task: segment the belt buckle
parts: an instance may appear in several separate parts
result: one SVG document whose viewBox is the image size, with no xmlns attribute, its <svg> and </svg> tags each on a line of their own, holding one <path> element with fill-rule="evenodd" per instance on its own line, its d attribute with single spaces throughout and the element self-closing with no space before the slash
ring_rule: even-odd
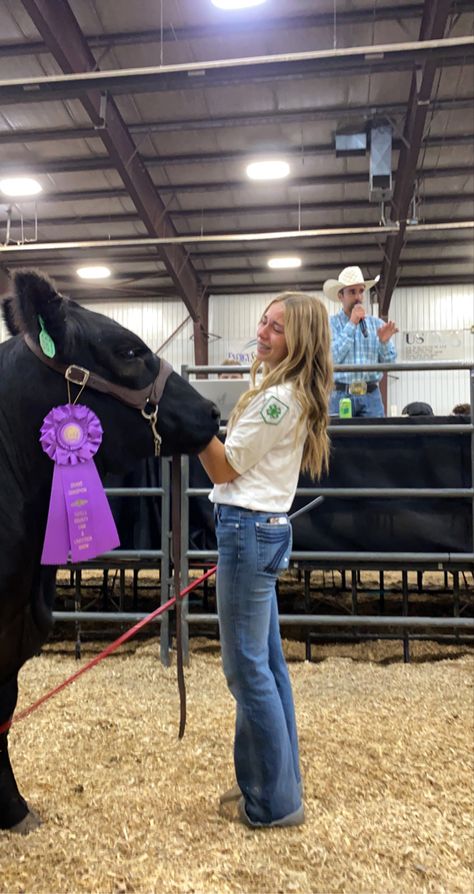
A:
<svg viewBox="0 0 474 894">
<path fill-rule="evenodd" d="M 354 381 L 350 383 L 348 389 L 349 393 L 355 396 L 364 396 L 367 392 L 367 382 L 363 380 L 358 381 Z"/>
</svg>

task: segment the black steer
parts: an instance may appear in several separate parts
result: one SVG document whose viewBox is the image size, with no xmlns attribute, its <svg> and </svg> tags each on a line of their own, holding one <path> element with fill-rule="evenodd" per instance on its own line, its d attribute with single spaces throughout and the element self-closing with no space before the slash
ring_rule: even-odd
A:
<svg viewBox="0 0 474 894">
<path fill-rule="evenodd" d="M 48 366 L 25 344 L 25 336 L 37 347 L 40 329 L 39 317 L 57 349 L 54 361 L 63 366 L 74 364 L 87 369 L 114 384 L 136 391 L 152 385 L 160 369 L 160 359 L 135 335 L 107 317 L 92 312 L 59 295 L 50 281 L 33 272 L 21 272 L 15 276 L 13 296 L 4 302 L 4 318 L 13 337 L 0 346 L 0 728 L 12 717 L 17 701 L 17 677 L 19 669 L 40 647 L 51 629 L 56 569 L 40 565 L 54 465 L 42 450 L 38 437 L 43 420 L 52 407 L 68 403 L 65 376 Z M 122 472 L 141 459 L 154 454 L 154 440 L 150 424 L 139 412 L 109 394 L 86 388 L 79 399 L 99 416 L 104 433 L 95 461 L 101 477 L 107 472 Z M 159 404 L 157 428 L 162 440 L 161 454 L 198 453 L 218 431 L 218 410 L 178 375 L 172 371 Z M 26 832 L 40 822 L 18 791 L 9 758 L 6 732 L 0 735 L 0 828 Z M 72 385 L 73 400 L 79 389 Z"/>
</svg>

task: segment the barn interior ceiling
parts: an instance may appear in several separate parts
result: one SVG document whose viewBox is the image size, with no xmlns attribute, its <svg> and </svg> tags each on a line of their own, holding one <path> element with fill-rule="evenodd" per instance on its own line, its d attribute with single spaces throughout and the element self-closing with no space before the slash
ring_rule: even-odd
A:
<svg viewBox="0 0 474 894">
<path fill-rule="evenodd" d="M 37 197 L 21 199 L 0 194 L 0 264 L 11 270 L 28 264 L 49 272 L 64 291 L 79 300 L 99 297 L 152 300 L 180 296 L 200 331 L 205 330 L 208 294 L 274 292 L 285 288 L 316 289 L 347 264 L 359 264 L 370 276 L 383 272 L 378 302 L 386 314 L 395 286 L 473 283 L 474 170 L 473 165 L 474 105 L 473 50 L 474 13 L 471 0 L 426 0 L 422 2 L 383 0 L 267 0 L 254 8 L 226 11 L 205 0 L 10 0 L 0 5 L 0 179 L 21 175 L 35 178 L 43 189 Z M 285 161 L 290 173 L 280 180 L 249 180 L 245 166 L 268 157 Z M 84 264 L 107 265 L 111 277 L 99 284 L 80 280 L 75 271 Z M 290 255 L 301 259 L 299 268 L 270 269 L 268 259 Z"/>
</svg>

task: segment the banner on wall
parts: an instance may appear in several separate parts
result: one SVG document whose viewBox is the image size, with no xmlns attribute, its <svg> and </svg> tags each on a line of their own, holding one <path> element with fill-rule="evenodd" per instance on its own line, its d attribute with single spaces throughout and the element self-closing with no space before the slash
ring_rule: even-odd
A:
<svg viewBox="0 0 474 894">
<path fill-rule="evenodd" d="M 255 337 L 250 339 L 233 340 L 229 343 L 226 358 L 242 365 L 251 365 L 255 357 L 256 339 Z"/>
<path fill-rule="evenodd" d="M 409 361 L 425 361 L 464 360 L 463 330 L 434 330 L 432 331 L 411 331 L 403 332 L 402 347 L 402 359 Z"/>
</svg>

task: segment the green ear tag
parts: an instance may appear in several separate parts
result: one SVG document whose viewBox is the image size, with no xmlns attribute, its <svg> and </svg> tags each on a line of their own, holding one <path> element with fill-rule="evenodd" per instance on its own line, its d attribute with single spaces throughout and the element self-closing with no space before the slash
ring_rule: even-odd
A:
<svg viewBox="0 0 474 894">
<path fill-rule="evenodd" d="M 55 345 L 53 340 L 46 330 L 44 322 L 41 316 L 39 314 L 38 319 L 41 329 L 39 335 L 39 341 L 41 348 L 43 352 L 48 358 L 54 358 L 56 351 Z"/>
</svg>

